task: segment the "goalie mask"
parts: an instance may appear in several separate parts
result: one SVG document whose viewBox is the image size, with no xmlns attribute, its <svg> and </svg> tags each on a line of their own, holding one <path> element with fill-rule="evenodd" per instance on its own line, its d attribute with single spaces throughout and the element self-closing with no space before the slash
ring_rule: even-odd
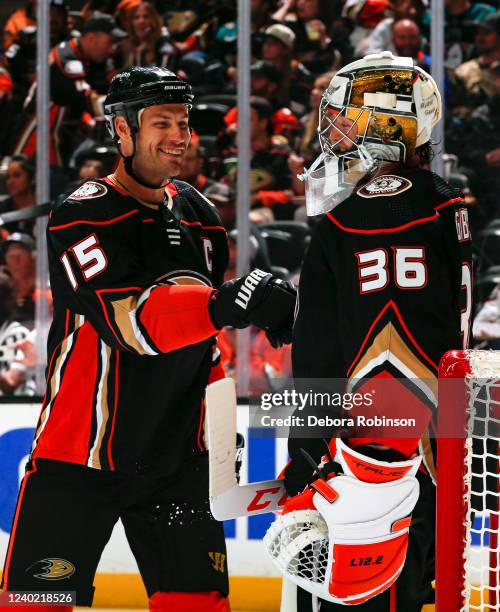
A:
<svg viewBox="0 0 500 612">
<path fill-rule="evenodd" d="M 340 440 L 336 440 L 335 466 L 342 468 L 344 474 L 324 476 L 325 470 L 320 467 L 321 478 L 311 483 L 304 492 L 289 499 L 285 504 L 283 513 L 270 527 L 264 538 L 264 544 L 273 561 L 284 577 L 320 599 L 343 605 L 360 604 L 383 592 L 395 582 L 403 568 L 406 556 L 411 515 L 419 495 L 419 485 L 415 476 L 420 464 L 420 458 L 388 463 L 371 459 L 347 446 Z"/>
<path fill-rule="evenodd" d="M 323 94 L 319 110 L 318 132 L 322 153 L 301 177 L 306 183 L 306 203 L 308 215 L 312 216 L 328 212 L 350 195 L 359 181 L 365 176 L 376 171 L 382 162 L 403 163 L 414 155 L 417 148 L 430 140 L 432 128 L 441 119 L 441 98 L 435 82 L 430 75 L 415 65 L 412 58 L 393 56 L 391 52 L 386 51 L 379 54 L 367 55 L 362 59 L 351 63 L 338 71 Z"/>
</svg>

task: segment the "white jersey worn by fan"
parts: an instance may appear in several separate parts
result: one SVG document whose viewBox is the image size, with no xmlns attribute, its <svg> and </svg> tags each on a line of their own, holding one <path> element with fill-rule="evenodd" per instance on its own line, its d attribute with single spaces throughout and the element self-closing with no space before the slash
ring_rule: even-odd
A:
<svg viewBox="0 0 500 612">
<path fill-rule="evenodd" d="M 26 338 L 30 332 L 28 329 L 16 321 L 5 321 L 0 327 L 0 348 L 9 347 L 15 343 Z M 5 361 L 0 361 L 0 372 L 2 372 L 14 368 L 26 373 L 27 369 L 22 363 Z M 22 359 L 23 357 L 22 351 L 16 350 L 16 359 Z M 0 395 L 4 395 L 1 391 Z"/>
</svg>

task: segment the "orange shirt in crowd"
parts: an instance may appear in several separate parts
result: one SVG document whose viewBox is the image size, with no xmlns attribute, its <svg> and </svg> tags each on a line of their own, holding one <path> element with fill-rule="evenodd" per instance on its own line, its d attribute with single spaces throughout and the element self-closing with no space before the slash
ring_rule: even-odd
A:
<svg viewBox="0 0 500 612">
<path fill-rule="evenodd" d="M 7 49 L 11 44 L 15 42 L 18 37 L 20 32 L 25 28 L 29 26 L 36 26 L 36 21 L 28 17 L 24 9 L 18 9 L 9 18 L 4 28 L 4 48 Z"/>
</svg>

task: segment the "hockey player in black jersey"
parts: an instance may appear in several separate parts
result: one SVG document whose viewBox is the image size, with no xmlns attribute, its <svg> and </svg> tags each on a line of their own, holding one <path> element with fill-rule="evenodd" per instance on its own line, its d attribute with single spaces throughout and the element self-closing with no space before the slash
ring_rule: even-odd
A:
<svg viewBox="0 0 500 612">
<path fill-rule="evenodd" d="M 260 269 L 234 281 L 222 282 L 228 258 L 226 235 L 214 206 L 191 186 L 175 179 L 190 139 L 189 112 L 193 97 L 189 85 L 164 68 L 132 68 L 115 76 L 104 106 L 111 133 L 122 155 L 115 174 L 83 184 L 51 213 L 47 234 L 54 316 L 48 343 L 47 388 L 27 469 L 21 487 L 2 579 L 3 590 L 76 590 L 76 605 L 92 605 L 93 579 L 102 551 L 120 517 L 141 573 L 153 611 L 227 611 L 228 578 L 222 524 L 214 520 L 208 506 L 208 469 L 204 433 L 204 389 L 208 383 L 224 376 L 215 339 L 222 326 L 244 327 L 252 323 L 266 330 L 275 343 L 290 337 L 295 299 L 294 290 Z"/>
<path fill-rule="evenodd" d="M 363 612 L 418 612 L 432 597 L 435 504 L 433 443 L 430 432 L 435 431 L 437 376 L 440 357 L 448 350 L 467 347 L 471 309 L 471 239 L 463 196 L 425 167 L 429 159 L 431 130 L 441 116 L 441 99 L 433 79 L 407 58 L 394 57 L 389 51 L 348 64 L 335 75 L 322 98 L 318 131 L 323 154 L 305 174 L 308 214 L 324 214 L 317 224 L 302 270 L 299 288 L 299 307 L 293 334 L 293 374 L 300 391 L 315 379 L 344 381 L 342 390 L 380 392 L 371 403 L 352 410 L 347 415 L 416 417 L 417 426 L 409 434 L 362 429 L 329 429 L 329 450 L 319 435 L 296 426 L 289 434 L 290 463 L 285 471 L 285 487 L 291 496 L 282 515 L 271 527 L 265 540 L 286 579 L 282 603 L 282 612 L 343 611 L 348 604 Z M 309 405 L 299 414 L 318 414 L 320 407 Z M 347 416 L 331 408 L 330 416 Z"/>
</svg>

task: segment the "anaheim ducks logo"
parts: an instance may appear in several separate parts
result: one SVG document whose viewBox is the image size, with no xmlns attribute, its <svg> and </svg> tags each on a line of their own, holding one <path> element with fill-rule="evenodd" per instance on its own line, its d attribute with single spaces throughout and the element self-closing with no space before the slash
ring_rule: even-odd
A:
<svg viewBox="0 0 500 612">
<path fill-rule="evenodd" d="M 69 578 L 76 570 L 75 566 L 70 562 L 64 559 L 58 558 L 48 558 L 36 562 L 27 569 L 27 572 L 38 572 L 31 574 L 35 577 L 45 580 L 59 580 Z"/>
<path fill-rule="evenodd" d="M 250 189 L 252 193 L 259 190 L 269 188 L 273 184 L 274 180 L 273 176 L 267 169 L 261 168 L 254 168 L 250 170 Z"/>
<path fill-rule="evenodd" d="M 385 196 L 393 196 L 401 193 L 412 187 L 412 183 L 408 179 L 394 175 L 384 175 L 376 177 L 361 187 L 356 193 L 360 196 L 366 198 Z"/>
<path fill-rule="evenodd" d="M 78 200 L 101 197 L 105 195 L 108 191 L 106 187 L 98 183 L 92 181 L 88 181 L 82 185 L 74 192 L 69 196 L 69 199 Z"/>
</svg>

